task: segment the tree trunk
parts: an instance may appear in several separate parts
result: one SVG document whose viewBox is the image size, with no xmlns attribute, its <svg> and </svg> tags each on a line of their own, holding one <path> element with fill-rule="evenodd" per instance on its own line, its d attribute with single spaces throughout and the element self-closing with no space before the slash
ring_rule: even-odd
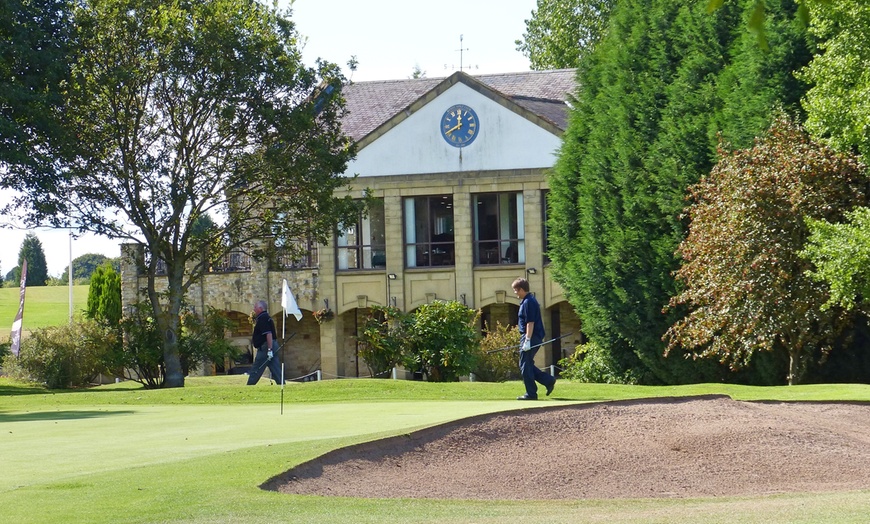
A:
<svg viewBox="0 0 870 524">
<path fill-rule="evenodd" d="M 177 331 L 170 327 L 164 333 L 164 355 L 165 375 L 163 387 L 184 387 L 184 375 L 178 350 L 178 346 Z"/>
<path fill-rule="evenodd" d="M 175 269 L 176 265 L 167 263 L 168 294 L 166 307 L 164 308 L 159 299 L 160 295 L 153 290 L 149 291 L 163 342 L 164 376 L 162 387 L 168 388 L 173 387 L 184 387 L 184 375 L 179 352 L 180 314 L 183 295 L 181 284 L 183 277 L 183 273 Z M 183 268 L 183 263 L 179 266 Z"/>
</svg>

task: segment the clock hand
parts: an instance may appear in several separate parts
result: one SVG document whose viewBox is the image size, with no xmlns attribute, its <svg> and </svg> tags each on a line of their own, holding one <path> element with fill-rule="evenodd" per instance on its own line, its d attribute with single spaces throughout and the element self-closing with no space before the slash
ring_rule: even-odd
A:
<svg viewBox="0 0 870 524">
<path fill-rule="evenodd" d="M 462 127 L 461 120 L 458 124 L 449 129 L 450 130 L 445 131 L 445 134 L 450 134 L 454 131 L 461 128 Z"/>
</svg>

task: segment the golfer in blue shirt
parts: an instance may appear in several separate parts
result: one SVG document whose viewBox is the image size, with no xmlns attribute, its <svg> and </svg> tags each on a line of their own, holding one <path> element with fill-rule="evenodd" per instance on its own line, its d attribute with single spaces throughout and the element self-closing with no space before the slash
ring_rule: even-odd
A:
<svg viewBox="0 0 870 524">
<path fill-rule="evenodd" d="M 518 327 L 521 337 L 519 365 L 526 391 L 524 395 L 517 397 L 518 400 L 537 400 L 537 382 L 546 387 L 547 397 L 551 394 L 555 386 L 556 378 L 543 372 L 535 366 L 534 358 L 545 337 L 545 331 L 542 319 L 540 306 L 534 296 L 529 293 L 529 282 L 523 278 L 518 278 L 512 284 L 513 291 L 521 301 L 518 314 Z"/>
</svg>

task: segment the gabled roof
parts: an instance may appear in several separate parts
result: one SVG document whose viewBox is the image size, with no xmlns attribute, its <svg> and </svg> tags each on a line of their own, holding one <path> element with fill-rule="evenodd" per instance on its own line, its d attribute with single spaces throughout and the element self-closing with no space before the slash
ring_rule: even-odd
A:
<svg viewBox="0 0 870 524">
<path fill-rule="evenodd" d="M 481 88 L 512 103 L 561 131 L 565 130 L 567 123 L 567 102 L 575 87 L 576 69 L 537 71 L 472 76 L 460 71 L 446 78 L 428 78 L 363 82 L 353 83 L 343 86 L 342 91 L 347 103 L 347 112 L 342 122 L 344 132 L 358 142 L 395 117 L 404 113 L 404 118 L 413 111 L 412 107 L 426 102 L 448 87 L 458 82 Z"/>
</svg>

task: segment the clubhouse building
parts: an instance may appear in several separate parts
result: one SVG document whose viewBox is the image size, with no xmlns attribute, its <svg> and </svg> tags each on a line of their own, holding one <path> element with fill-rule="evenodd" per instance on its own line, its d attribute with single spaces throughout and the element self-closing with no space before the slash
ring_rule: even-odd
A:
<svg viewBox="0 0 870 524">
<path fill-rule="evenodd" d="M 554 364 L 580 342 L 580 322 L 558 284 L 552 278 L 547 257 L 547 171 L 553 167 L 567 121 L 568 102 L 575 85 L 574 69 L 473 76 L 460 71 L 446 78 L 359 82 L 343 87 L 348 112 L 342 123 L 345 132 L 357 143 L 358 153 L 344 174 L 357 177 L 350 195 L 361 197 L 368 188 L 375 198 L 375 205 L 354 224 L 347 224 L 328 246 L 305 241 L 305 257 L 260 262 L 241 252 L 231 254 L 190 289 L 187 302 L 198 308 L 215 307 L 237 321 L 239 330 L 229 335 L 244 347 L 250 342 L 250 312 L 254 300 L 266 299 L 281 337 L 291 338 L 281 350 L 288 380 L 320 371 L 323 379 L 366 376 L 386 370 L 369 370 L 358 355 L 356 335 L 372 305 L 393 306 L 408 312 L 435 300 L 456 300 L 481 311 L 481 325 L 515 324 L 519 302 L 510 286 L 516 277 L 526 277 L 542 308 L 548 338 L 559 338 L 537 353 L 538 366 Z M 136 245 L 123 245 L 122 250 L 122 304 L 135 304 L 144 276 L 137 274 L 137 261 L 146 256 Z M 285 278 L 303 314 L 301 321 L 281 315 L 281 290 Z M 231 373 L 235 363 L 228 362 L 207 366 L 206 373 Z"/>
</svg>

